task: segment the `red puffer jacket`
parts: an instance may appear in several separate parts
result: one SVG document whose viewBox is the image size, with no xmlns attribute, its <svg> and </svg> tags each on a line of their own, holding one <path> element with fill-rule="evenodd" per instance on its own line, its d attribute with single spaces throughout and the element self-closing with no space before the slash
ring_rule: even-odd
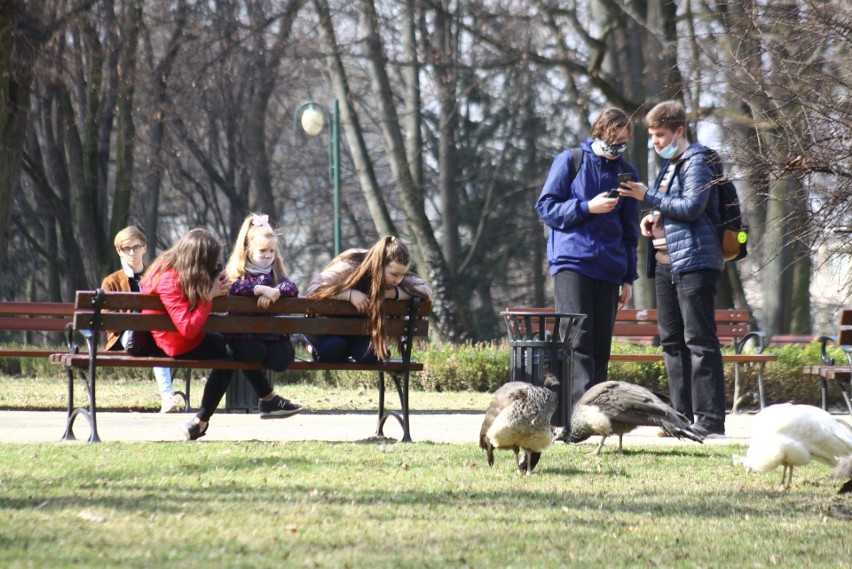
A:
<svg viewBox="0 0 852 569">
<path fill-rule="evenodd" d="M 200 345 L 204 337 L 202 329 L 211 311 L 212 302 L 208 300 L 199 302 L 195 308 L 191 310 L 188 302 L 183 293 L 176 270 L 170 269 L 161 274 L 150 290 L 148 289 L 149 283 L 142 287 L 142 293 L 158 295 L 177 330 L 176 332 L 168 331 L 153 331 L 152 335 L 157 346 L 165 352 L 168 356 L 175 357 L 188 352 Z M 163 312 L 146 310 L 142 313 L 159 314 Z"/>
</svg>

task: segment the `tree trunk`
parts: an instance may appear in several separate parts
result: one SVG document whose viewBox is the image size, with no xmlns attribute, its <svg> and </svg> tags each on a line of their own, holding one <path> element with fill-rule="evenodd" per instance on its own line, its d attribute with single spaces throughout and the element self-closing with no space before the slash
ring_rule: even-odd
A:
<svg viewBox="0 0 852 569">
<path fill-rule="evenodd" d="M 314 0 L 314 5 L 320 19 L 319 35 L 327 51 L 326 62 L 335 96 L 339 100 L 341 125 L 345 134 L 360 186 L 377 231 L 381 234 L 396 235 L 397 231 L 380 191 L 371 159 L 367 150 L 359 120 L 351 102 L 352 97 L 349 88 L 344 68 L 340 56 L 333 24 L 326 0 Z"/>
<path fill-rule="evenodd" d="M 109 235 L 113 236 L 128 225 L 134 176 L 134 156 L 136 132 L 133 116 L 137 60 L 137 52 L 139 32 L 142 16 L 142 0 L 129 0 L 125 17 L 123 39 L 121 43 L 118 77 L 119 83 L 116 105 L 117 109 L 116 158 L 116 178 Z M 108 274 L 107 259 L 103 259 L 104 263 L 104 274 Z"/>
<path fill-rule="evenodd" d="M 419 256 L 419 266 L 427 269 L 425 276 L 433 290 L 433 312 L 438 333 L 449 341 L 458 342 L 468 337 L 468 331 L 464 330 L 459 319 L 460 312 L 455 294 L 454 282 L 425 212 L 422 195 L 415 186 L 407 160 L 399 121 L 386 69 L 384 52 L 378 32 L 377 15 L 372 0 L 359 0 L 360 9 L 360 27 L 365 36 L 367 71 L 380 116 L 380 124 L 392 174 L 399 192 L 402 207 L 417 248 L 414 253 Z"/>
</svg>

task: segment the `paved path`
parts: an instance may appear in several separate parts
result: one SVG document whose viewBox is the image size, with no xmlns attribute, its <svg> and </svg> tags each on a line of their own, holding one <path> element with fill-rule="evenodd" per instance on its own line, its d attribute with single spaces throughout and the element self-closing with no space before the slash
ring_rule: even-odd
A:
<svg viewBox="0 0 852 569">
<path fill-rule="evenodd" d="M 368 439 L 374 435 L 376 422 L 374 413 L 305 413 L 288 418 L 263 420 L 254 414 L 219 413 L 214 416 L 207 435 L 203 440 L 240 440 L 288 441 L 299 440 L 352 441 Z M 155 413 L 103 412 L 97 414 L 99 435 L 103 441 L 183 441 L 182 425 L 191 416 L 183 414 L 162 415 Z M 452 442 L 477 442 L 483 415 L 479 413 L 413 413 L 411 417 L 411 430 L 414 441 Z M 0 443 L 58 442 L 64 431 L 65 412 L 0 411 Z M 726 417 L 727 438 L 707 440 L 708 444 L 748 444 L 752 413 Z M 642 427 L 625 436 L 625 444 L 695 444 L 690 442 L 658 437 L 656 428 Z M 386 422 L 385 433 L 390 438 L 401 438 L 401 428 L 392 418 Z M 89 434 L 88 423 L 79 417 L 74 428 L 78 439 L 85 440 Z M 599 438 L 593 437 L 587 444 L 597 444 Z M 850 415 L 836 415 L 849 421 Z"/>
</svg>

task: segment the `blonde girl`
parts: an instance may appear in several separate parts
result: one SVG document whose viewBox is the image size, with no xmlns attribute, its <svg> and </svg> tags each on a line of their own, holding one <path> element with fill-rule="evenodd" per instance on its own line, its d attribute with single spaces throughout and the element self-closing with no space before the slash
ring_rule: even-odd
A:
<svg viewBox="0 0 852 569">
<path fill-rule="evenodd" d="M 410 272 L 411 258 L 407 247 L 396 237 L 384 236 L 368 250 L 353 248 L 342 253 L 330 262 L 309 284 L 306 295 L 312 298 L 344 300 L 350 302 L 358 311 L 369 315 L 371 335 L 367 337 L 320 335 L 310 338 L 313 345 L 316 359 L 323 362 L 339 362 L 351 358 L 357 362 L 371 362 L 389 357 L 389 339 L 385 336 L 382 312 L 383 302 L 387 299 L 409 299 L 414 296 L 431 299 L 431 290 L 419 276 Z"/>
<path fill-rule="evenodd" d="M 265 308 L 280 298 L 298 296 L 298 287 L 286 277 L 284 265 L 279 252 L 279 236 L 269 223 L 268 216 L 259 214 L 251 214 L 244 220 L 224 271 L 231 282 L 229 295 L 257 297 L 258 306 Z M 267 368 L 279 372 L 285 371 L 295 359 L 295 353 L 288 335 L 243 333 L 226 335 L 227 342 L 236 360 L 254 363 L 261 363 Z M 262 418 L 285 418 L 300 412 L 303 408 L 275 393 L 261 370 L 242 370 L 245 376 L 259 397 L 259 411 Z M 211 388 L 211 401 L 215 396 L 217 405 L 226 391 L 227 385 Z"/>
</svg>

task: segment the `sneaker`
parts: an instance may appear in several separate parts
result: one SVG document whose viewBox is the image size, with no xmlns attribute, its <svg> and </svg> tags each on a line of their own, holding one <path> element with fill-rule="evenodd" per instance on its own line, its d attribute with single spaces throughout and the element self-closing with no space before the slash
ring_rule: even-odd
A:
<svg viewBox="0 0 852 569">
<path fill-rule="evenodd" d="M 191 441 L 199 439 L 201 437 L 205 436 L 207 430 L 209 426 L 209 422 L 202 427 L 193 420 L 188 422 L 184 425 L 183 430 L 186 439 Z"/>
<path fill-rule="evenodd" d="M 182 404 L 174 394 L 163 397 L 162 402 L 160 413 L 162 414 L 173 413 L 179 413 L 182 409 Z"/>
<path fill-rule="evenodd" d="M 701 435 L 706 439 L 718 439 L 725 438 L 724 428 L 713 428 L 699 422 L 694 424 L 693 425 L 693 430 Z"/>
<path fill-rule="evenodd" d="M 302 411 L 303 407 L 279 396 L 275 395 L 273 398 L 267 401 L 260 400 L 258 406 L 261 418 L 285 418 L 296 414 Z"/>
</svg>

